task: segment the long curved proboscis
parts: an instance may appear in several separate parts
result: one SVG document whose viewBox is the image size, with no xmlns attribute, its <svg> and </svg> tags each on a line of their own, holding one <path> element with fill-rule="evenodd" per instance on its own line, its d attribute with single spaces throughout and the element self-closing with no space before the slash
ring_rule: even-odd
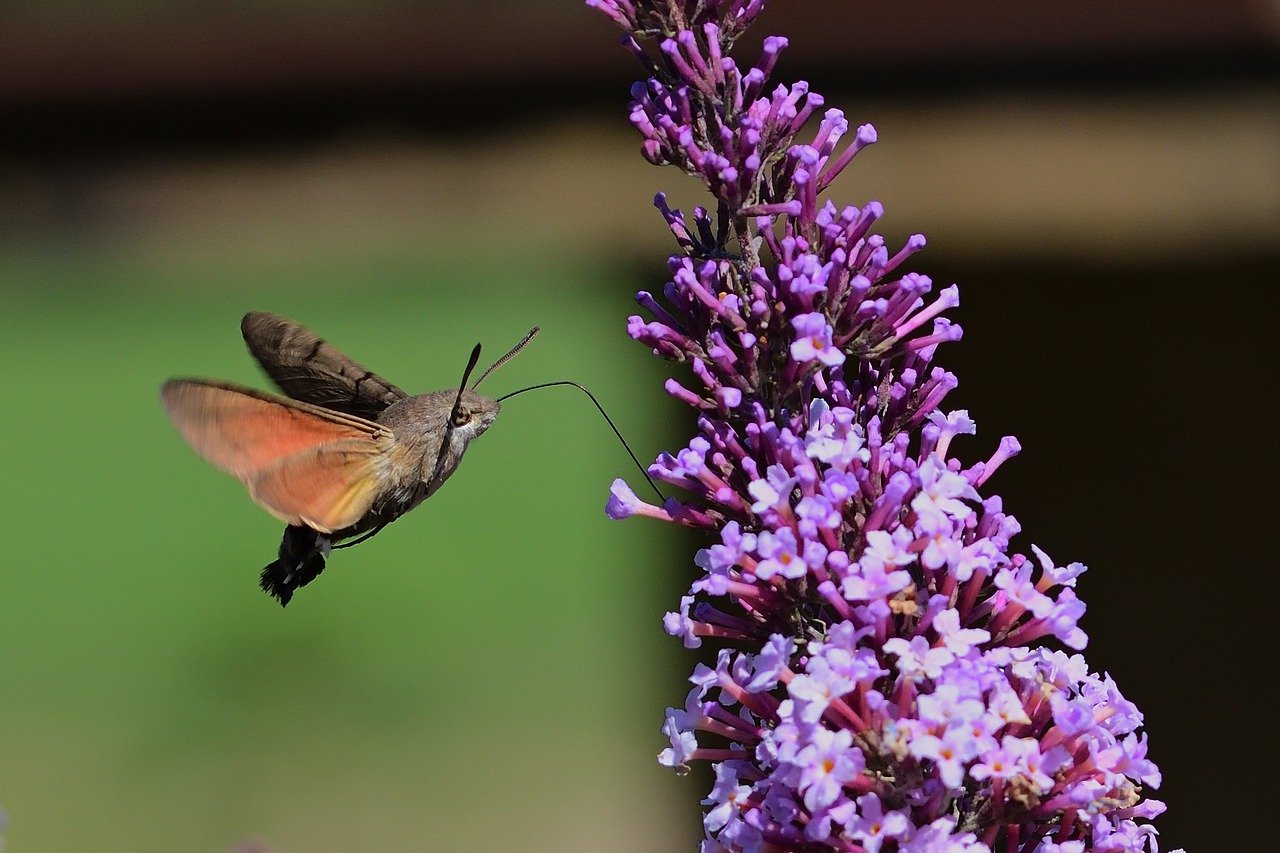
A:
<svg viewBox="0 0 1280 853">
<path fill-rule="evenodd" d="M 575 382 L 567 380 L 561 380 L 538 384 L 517 390 L 497 398 L 498 402 L 528 391 L 557 386 L 568 386 L 576 388 L 586 394 L 606 421 L 627 452 L 633 462 L 662 502 L 666 499 L 628 444 L 615 424 L 596 397 L 585 387 Z M 528 341 L 527 340 L 517 347 L 516 351 Z M 530 333 L 530 339 L 537 330 Z"/>
</svg>

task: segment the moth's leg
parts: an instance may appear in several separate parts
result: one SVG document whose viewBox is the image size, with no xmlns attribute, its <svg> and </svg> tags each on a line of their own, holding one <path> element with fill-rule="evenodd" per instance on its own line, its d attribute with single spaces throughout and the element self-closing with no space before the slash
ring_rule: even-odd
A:
<svg viewBox="0 0 1280 853">
<path fill-rule="evenodd" d="M 260 582 L 262 589 L 286 606 L 297 588 L 304 586 L 320 574 L 325 566 L 325 560 L 332 548 L 332 541 L 328 534 L 323 534 L 304 526 L 291 525 L 286 527 L 278 553 L 278 559 L 265 567 L 262 572 Z"/>
<path fill-rule="evenodd" d="M 332 545 L 330 549 L 336 550 L 350 547 L 364 542 L 370 539 L 388 525 L 391 522 L 387 521 L 379 524 L 375 527 L 357 538 L 350 541 Z"/>
</svg>

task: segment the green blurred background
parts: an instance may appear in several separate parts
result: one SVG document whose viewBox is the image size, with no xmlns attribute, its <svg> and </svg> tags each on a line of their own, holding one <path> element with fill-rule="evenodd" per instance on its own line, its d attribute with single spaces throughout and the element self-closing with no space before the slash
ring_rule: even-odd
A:
<svg viewBox="0 0 1280 853">
<path fill-rule="evenodd" d="M 601 510 L 613 477 L 639 478 L 585 398 L 562 388 L 512 399 L 445 490 L 370 543 L 338 555 L 284 612 L 256 588 L 257 570 L 274 556 L 281 527 L 181 444 L 158 409 L 157 388 L 168 375 L 206 375 L 263 385 L 238 336 L 238 317 L 252 308 L 290 315 L 412 392 L 450 386 L 477 339 L 495 356 L 538 323 L 538 342 L 487 382 L 490 392 L 566 377 L 595 389 L 644 460 L 688 436 L 688 416 L 661 393 L 664 368 L 624 336 L 635 290 L 660 288 L 669 242 L 649 200 L 661 188 L 686 207 L 701 198 L 682 176 L 644 165 L 624 118 L 632 68 L 608 25 L 575 2 L 329 2 L 313 5 L 15 3 L 0 11 L 0 379 L 6 540 L 0 555 L 0 799 L 11 851 L 223 851 L 240 844 L 278 851 L 693 850 L 706 775 L 678 780 L 655 766 L 663 706 L 681 703 L 693 659 L 659 630 L 690 578 L 694 538 L 641 521 L 610 523 Z M 1166 772 L 1165 846 L 1220 850 L 1250 843 L 1249 797 L 1221 798 L 1223 726 L 1262 737 L 1261 712 L 1236 703 L 1266 622 L 1232 603 L 1251 589 L 1273 521 L 1253 443 L 1275 374 L 1266 321 L 1276 307 L 1280 195 L 1279 20 L 1266 2 L 1001 5 L 909 2 L 890 7 L 778 1 L 743 48 L 776 31 L 792 37 L 780 79 L 803 78 L 881 136 L 835 189 L 839 202 L 885 201 L 890 240 L 923 229 L 931 242 L 916 268 L 962 287 L 966 341 L 943 355 L 980 427 L 974 458 L 1015 432 L 1027 451 L 994 482 L 1034 542 L 1062 560 L 1083 559 L 1092 662 L 1147 711 L 1152 754 Z"/>
</svg>

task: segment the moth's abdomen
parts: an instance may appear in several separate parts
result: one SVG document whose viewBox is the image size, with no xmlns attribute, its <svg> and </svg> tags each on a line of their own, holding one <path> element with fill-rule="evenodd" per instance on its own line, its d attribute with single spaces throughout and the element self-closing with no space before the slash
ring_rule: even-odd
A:
<svg viewBox="0 0 1280 853">
<path fill-rule="evenodd" d="M 328 535 L 319 533 L 308 527 L 291 525 L 286 527 L 278 553 L 278 559 L 264 567 L 260 580 L 261 588 L 279 601 L 282 607 L 288 604 L 295 590 L 307 584 L 322 572 L 331 547 L 331 540 Z"/>
</svg>

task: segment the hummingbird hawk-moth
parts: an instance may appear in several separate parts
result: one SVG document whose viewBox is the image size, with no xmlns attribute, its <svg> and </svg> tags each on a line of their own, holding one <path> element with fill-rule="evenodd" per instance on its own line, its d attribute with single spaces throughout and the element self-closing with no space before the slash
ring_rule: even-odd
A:
<svg viewBox="0 0 1280 853">
<path fill-rule="evenodd" d="M 276 560 L 262 569 L 261 588 L 285 606 L 296 590 L 320 575 L 331 550 L 363 541 L 432 495 L 456 469 L 470 442 L 488 429 L 500 410 L 500 402 L 473 390 L 488 374 L 519 352 L 537 332 L 536 328 L 467 388 L 467 380 L 479 357 L 480 344 L 475 347 L 459 388 L 413 396 L 358 364 L 299 324 L 267 312 L 246 313 L 240 329 L 251 354 L 285 397 L 213 379 L 171 379 L 160 390 L 164 408 L 183 438 L 201 457 L 243 482 L 254 502 L 287 524 Z"/>
</svg>

